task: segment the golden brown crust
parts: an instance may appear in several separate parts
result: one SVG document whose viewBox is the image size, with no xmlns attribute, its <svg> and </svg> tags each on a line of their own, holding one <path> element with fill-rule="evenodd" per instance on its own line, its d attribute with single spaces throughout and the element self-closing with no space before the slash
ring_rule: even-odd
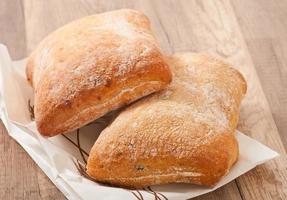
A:
<svg viewBox="0 0 287 200">
<path fill-rule="evenodd" d="M 35 91 L 35 116 L 37 127 L 40 133 L 47 136 L 52 136 L 61 133 L 67 132 L 82 126 L 94 120 L 108 112 L 144 96 L 164 88 L 171 80 L 171 73 L 151 32 L 149 20 L 141 12 L 124 9 L 86 17 L 68 24 L 57 30 L 44 39 L 28 59 L 26 71 L 28 81 L 32 84 Z"/>
<path fill-rule="evenodd" d="M 212 185 L 216 183 L 227 173 L 238 157 L 238 145 L 234 134 L 238 119 L 240 103 L 246 91 L 246 83 L 241 74 L 222 61 L 204 54 L 182 53 L 170 56 L 169 61 L 173 74 L 173 80 L 166 90 L 148 97 L 133 104 L 120 114 L 101 134 L 91 150 L 87 166 L 87 173 L 97 181 L 109 183 L 119 186 L 139 188 L 151 185 L 178 182 L 192 183 L 202 185 Z"/>
</svg>

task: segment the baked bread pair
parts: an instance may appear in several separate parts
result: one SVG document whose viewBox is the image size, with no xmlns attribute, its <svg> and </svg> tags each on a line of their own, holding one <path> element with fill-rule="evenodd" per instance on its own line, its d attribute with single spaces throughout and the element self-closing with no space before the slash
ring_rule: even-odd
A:
<svg viewBox="0 0 287 200">
<path fill-rule="evenodd" d="M 212 185 L 219 181 L 221 177 L 225 175 L 238 158 L 238 146 L 235 136 L 235 130 L 238 120 L 240 103 L 246 92 L 246 83 L 241 74 L 222 61 L 204 54 L 185 53 L 177 54 L 164 58 L 151 32 L 148 19 L 141 12 L 130 10 L 120 10 L 87 17 L 71 23 L 59 29 L 46 38 L 30 56 L 27 65 L 27 76 L 35 91 L 35 115 L 37 127 L 40 133 L 46 136 L 51 136 L 76 129 L 100 117 L 109 111 L 130 103 L 149 94 L 157 92 L 140 100 L 129 106 L 102 132 L 91 150 L 87 165 L 87 174 L 97 181 L 108 183 L 119 186 L 138 188 L 150 185 L 177 182 L 193 183 L 203 185 Z"/>
</svg>

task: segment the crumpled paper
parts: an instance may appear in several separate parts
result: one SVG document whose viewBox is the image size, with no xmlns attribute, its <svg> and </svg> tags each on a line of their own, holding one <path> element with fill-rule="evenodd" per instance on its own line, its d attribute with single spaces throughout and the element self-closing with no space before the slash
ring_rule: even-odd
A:
<svg viewBox="0 0 287 200">
<path fill-rule="evenodd" d="M 5 46 L 0 44 L 0 115 L 3 122 L 9 133 L 27 152 L 51 180 L 68 199 L 83 199 L 87 200 L 92 199 L 155 199 L 156 196 L 159 199 L 186 199 L 198 196 L 215 190 L 231 181 L 250 170 L 256 166 L 276 157 L 279 154 L 258 142 L 237 131 L 237 138 L 239 143 L 240 153 L 238 162 L 233 166 L 228 174 L 222 178 L 220 182 L 211 188 L 189 184 L 172 184 L 156 186 L 143 190 L 132 190 L 108 186 L 97 183 L 90 180 L 81 175 L 77 167 L 77 162 L 84 163 L 87 158 L 90 149 L 94 143 L 100 132 L 105 126 L 104 124 L 95 122 L 76 131 L 65 135 L 60 135 L 50 138 L 44 138 L 36 130 L 35 123 L 31 119 L 29 108 L 31 109 L 33 104 L 33 90 L 26 81 L 25 72 L 25 60 L 16 61 L 12 62 Z M 30 107 L 27 102 L 30 102 Z"/>
</svg>

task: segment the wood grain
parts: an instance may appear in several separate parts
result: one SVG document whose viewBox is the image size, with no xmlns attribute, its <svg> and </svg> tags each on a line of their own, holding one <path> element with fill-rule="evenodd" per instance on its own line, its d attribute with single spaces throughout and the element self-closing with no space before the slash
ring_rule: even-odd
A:
<svg viewBox="0 0 287 200">
<path fill-rule="evenodd" d="M 25 21 L 23 11 L 23 5 L 21 1 L 22 0 L 1 0 L 0 3 L 0 42 L 8 46 L 8 50 L 10 51 L 10 54 L 13 59 L 18 59 L 24 57 L 26 54 L 26 49 L 25 26 Z"/>
<path fill-rule="evenodd" d="M 184 0 L 177 1 L 171 0 L 143 0 L 139 1 L 133 0 L 100 1 L 86 0 L 52 0 L 48 1 L 24 0 L 25 27 L 19 29 L 26 31 L 26 44 L 28 52 L 32 51 L 41 39 L 53 30 L 74 19 L 87 15 L 125 7 L 138 9 L 143 11 L 150 17 L 155 34 L 164 50 L 169 53 L 180 51 L 205 51 L 219 55 L 233 63 L 246 77 L 248 84 L 248 92 L 242 106 L 239 127 L 241 131 L 281 153 L 281 157 L 260 166 L 240 177 L 236 180 L 212 193 L 201 196 L 195 199 L 287 199 L 287 175 L 286 140 L 286 131 L 287 122 L 286 112 L 287 107 L 286 76 L 286 54 L 287 50 L 286 29 L 287 6 L 286 2 L 278 0 L 273 1 L 261 0 L 248 1 L 230 0 L 222 0 L 218 1 Z M 54 193 L 55 189 L 43 174 L 33 167 L 29 173 L 36 174 L 37 179 L 30 179 L 32 188 L 24 186 L 25 181 L 19 183 L 15 188 L 6 199 L 11 199 L 15 196 L 22 198 L 27 197 L 22 194 L 33 189 L 36 193 L 40 193 L 40 197 L 46 199 L 57 198 L 63 198 L 59 192 Z M 25 162 L 20 164 L 15 159 L 10 162 L 4 160 L 5 170 L 10 166 L 17 165 L 22 169 L 29 157 L 23 153 Z M 6 40 L 17 50 L 17 43 L 11 37 L 22 38 L 18 36 L 6 36 Z M 10 189 L 10 186 L 3 186 L 2 177 L 3 172 L 0 172 L 1 176 L 0 191 L 0 198 L 4 191 Z M 8 137 L 4 132 L 0 137 L 0 148 L 5 148 L 1 137 Z M 15 152 L 11 152 L 10 157 L 18 158 Z M 0 29 L 0 34 L 5 33 L 7 29 Z M 18 180 L 15 174 L 9 172 L 13 178 Z M 20 175 L 20 180 L 25 180 L 25 175 Z M 16 57 L 22 54 L 16 52 Z M 264 92 L 268 95 L 266 100 Z M 10 15 L 4 14 L 5 18 Z M 9 138 L 6 143 L 11 142 Z M 3 160 L 1 155 L 1 165 Z M 37 194 L 33 198 L 38 198 Z M 278 128 L 281 134 L 280 138 Z M 285 145 L 284 149 L 282 139 Z"/>
<path fill-rule="evenodd" d="M 0 173 L 0 199 L 10 200 L 11 199 L 36 199 L 34 200 L 43 199 L 64 199 L 63 195 L 52 183 L 49 179 L 30 157 L 21 146 L 8 135 L 4 126 L 1 121 L 0 126 L 0 164 L 1 168 Z M 0 42 L 8 46 L 10 54 L 13 59 L 19 59 L 26 56 L 26 47 L 25 24 L 23 9 L 23 3 L 19 0 L 0 0 Z"/>
<path fill-rule="evenodd" d="M 277 1 L 256 0 L 252 1 L 242 0 L 244 1 L 233 0 L 232 3 L 237 20 L 242 30 L 243 37 L 244 37 L 255 67 L 260 79 L 264 91 L 270 106 L 270 110 L 273 116 L 286 151 L 287 147 L 287 137 L 286 133 L 287 123 L 287 92 L 286 88 L 287 84 L 287 61 L 286 57 L 287 53 L 287 37 L 286 33 L 287 29 L 286 16 L 286 12 L 287 6 L 286 1 Z M 265 173 L 267 183 L 263 186 L 263 190 L 267 190 L 270 199 L 286 199 L 287 192 L 286 175 L 286 154 L 284 151 L 281 155 L 281 159 L 272 166 L 270 162 L 270 171 L 268 171 L 264 168 L 259 167 L 254 171 L 260 179 L 254 180 L 260 182 Z M 278 181 L 277 177 L 272 173 L 271 169 L 280 175 L 282 169 L 284 171 L 281 176 L 285 179 L 284 182 Z M 276 146 L 275 138 L 266 138 L 269 144 L 274 140 L 272 146 Z M 249 188 L 254 194 L 262 192 L 253 187 Z M 246 184 L 250 179 L 246 179 L 239 187 L 247 187 Z M 267 128 L 265 132 L 268 136 L 272 134 Z M 268 184 L 276 186 L 274 188 L 267 187 Z M 250 192 L 246 197 L 250 197 L 252 192 Z M 278 168 L 277 165 L 283 166 Z M 282 189 L 277 185 L 281 186 L 282 183 Z M 281 145 L 279 150 L 282 150 Z"/>
<path fill-rule="evenodd" d="M 255 67 L 259 76 L 263 88 L 270 106 L 271 111 L 286 150 L 287 150 L 287 104 L 287 44 L 287 24 L 286 17 L 287 5 L 286 1 L 276 0 L 271 1 L 265 0 L 255 0 L 251 1 L 245 0 L 233 0 L 232 3 L 239 24 L 242 29 L 243 36 L 245 39 Z M 258 10 L 261 12 L 254 12 L 254 10 Z"/>
</svg>

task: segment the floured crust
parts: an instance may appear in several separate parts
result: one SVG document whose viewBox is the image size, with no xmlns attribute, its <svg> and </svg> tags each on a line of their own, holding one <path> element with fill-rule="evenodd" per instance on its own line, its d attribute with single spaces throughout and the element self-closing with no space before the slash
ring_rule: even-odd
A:
<svg viewBox="0 0 287 200">
<path fill-rule="evenodd" d="M 227 173 L 238 157 L 238 144 L 235 137 L 235 130 L 238 120 L 240 103 L 246 92 L 246 83 L 241 74 L 222 61 L 205 54 L 181 53 L 169 57 L 169 63 L 173 73 L 173 80 L 166 90 L 143 99 L 129 107 L 118 116 L 101 134 L 91 150 L 87 166 L 87 174 L 98 181 L 113 184 L 118 186 L 139 188 L 151 185 L 177 182 L 192 183 L 202 185 L 214 185 Z"/>
<path fill-rule="evenodd" d="M 37 127 L 40 133 L 47 136 L 51 136 L 73 130 L 86 124 L 98 118 L 108 112 L 144 96 L 164 88 L 171 80 L 171 73 L 150 30 L 150 25 L 149 21 L 145 15 L 137 11 L 124 9 L 86 17 L 68 24 L 57 30 L 44 39 L 28 59 L 26 71 L 28 81 L 32 84 L 35 91 L 35 116 Z"/>
</svg>

